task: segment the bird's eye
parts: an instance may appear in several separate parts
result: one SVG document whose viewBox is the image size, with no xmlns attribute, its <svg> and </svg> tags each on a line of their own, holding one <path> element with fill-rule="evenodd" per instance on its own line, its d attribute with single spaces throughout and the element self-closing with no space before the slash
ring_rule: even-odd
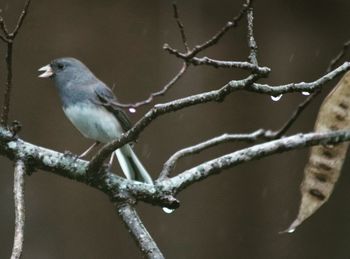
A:
<svg viewBox="0 0 350 259">
<path fill-rule="evenodd" d="M 58 62 L 57 67 L 59 70 L 63 70 L 65 68 L 64 64 L 60 63 L 59 64 Z"/>
</svg>

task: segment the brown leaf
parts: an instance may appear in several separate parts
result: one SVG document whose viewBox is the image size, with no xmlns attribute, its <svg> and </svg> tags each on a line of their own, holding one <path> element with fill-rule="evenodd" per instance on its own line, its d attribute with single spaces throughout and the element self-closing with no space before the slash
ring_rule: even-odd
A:
<svg viewBox="0 0 350 259">
<path fill-rule="evenodd" d="M 302 197 L 297 218 L 294 221 L 285 232 L 292 232 L 305 220 L 309 217 L 327 201 L 330 196 L 339 177 L 349 144 L 350 143 L 342 143 L 334 146 L 333 145 L 315 146 L 311 148 L 309 160 L 304 170 L 304 178 L 301 187 L 301 193 Z M 343 129 L 350 129 L 350 72 L 347 72 L 329 95 L 325 99 L 320 108 L 315 126 L 315 132 L 327 132 Z"/>
</svg>

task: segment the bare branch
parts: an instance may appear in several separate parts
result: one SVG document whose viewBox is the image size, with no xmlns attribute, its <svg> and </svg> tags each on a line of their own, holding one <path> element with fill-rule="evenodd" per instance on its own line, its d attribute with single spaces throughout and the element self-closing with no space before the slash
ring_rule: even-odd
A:
<svg viewBox="0 0 350 259">
<path fill-rule="evenodd" d="M 350 62 L 345 62 L 342 65 L 325 75 L 315 81 L 307 83 L 308 82 L 292 83 L 284 85 L 275 86 L 271 86 L 267 84 L 261 84 L 255 83 L 244 89 L 251 91 L 259 93 L 268 94 L 268 95 L 277 96 L 281 94 L 296 92 L 312 92 L 319 88 L 336 77 L 344 72 L 348 71 L 350 68 Z"/>
<path fill-rule="evenodd" d="M 120 198 L 124 193 L 128 193 L 138 200 L 152 204 L 170 208 L 175 208 L 179 207 L 179 201 L 168 193 L 162 190 L 156 190 L 156 186 L 135 181 L 131 181 L 116 175 L 107 168 L 109 167 L 103 167 L 99 169 L 99 174 L 95 174 L 92 178 L 87 173 L 88 165 L 87 161 L 79 159 L 70 153 L 62 153 L 58 152 L 26 142 L 13 136 L 13 133 L 0 126 L 0 155 L 5 156 L 12 160 L 19 158 L 26 162 L 28 166 L 28 170 L 32 171 L 39 169 L 59 175 L 88 185 L 101 191 L 106 194 L 112 199 Z"/>
<path fill-rule="evenodd" d="M 117 102 L 116 105 L 122 108 L 134 108 L 134 109 L 147 104 L 151 103 L 154 99 L 155 97 L 159 96 L 163 96 L 182 76 L 187 70 L 188 66 L 187 62 L 183 62 L 182 66 L 177 74 L 160 90 L 156 92 L 150 94 L 150 96 L 146 99 L 145 100 L 134 103 L 130 103 L 126 104 Z M 186 51 L 189 51 L 189 49 L 186 36 L 184 31 L 184 27 L 182 21 L 180 20 L 177 5 L 174 1 L 173 4 L 174 17 L 177 23 L 181 35 L 182 41 L 185 47 Z"/>
<path fill-rule="evenodd" d="M 189 52 L 190 50 L 188 44 L 186 35 L 184 30 L 184 26 L 182 21 L 180 19 L 176 2 L 173 2 L 172 7 L 173 5 L 174 17 L 175 19 L 179 28 L 183 44 L 184 44 L 186 52 Z"/>
<path fill-rule="evenodd" d="M 23 248 L 24 233 L 25 215 L 24 191 L 24 177 L 26 173 L 26 169 L 23 160 L 19 160 L 15 162 L 14 177 L 14 186 L 13 193 L 14 191 L 15 211 L 15 227 L 14 240 L 12 252 L 11 259 L 19 259 L 21 256 Z"/>
<path fill-rule="evenodd" d="M 0 37 L 7 45 L 6 57 L 5 58 L 7 74 L 5 86 L 4 98 L 1 116 L 1 125 L 5 125 L 8 123 L 8 119 L 10 106 L 10 102 L 12 86 L 12 63 L 13 45 L 15 38 L 21 27 L 27 14 L 30 3 L 30 0 L 27 0 L 23 8 L 13 32 L 9 33 L 4 19 L 0 16 L 0 28 L 4 35 Z"/>
<path fill-rule="evenodd" d="M 133 238 L 136 242 L 141 251 L 146 258 L 159 259 L 165 258 L 164 257 L 154 240 L 152 238 L 140 219 L 134 207 L 127 202 L 121 202 L 116 205 L 118 213 L 119 214 L 128 230 L 131 234 Z"/>
<path fill-rule="evenodd" d="M 185 61 L 182 65 L 182 66 L 178 73 L 166 84 L 160 91 L 152 93 L 150 95 L 146 100 L 140 101 L 136 103 L 122 104 L 124 103 L 116 103 L 116 105 L 122 108 L 137 108 L 146 104 L 148 104 L 152 102 L 155 97 L 159 96 L 163 96 L 179 79 L 183 76 L 186 71 L 188 67 L 188 66 Z"/>
<path fill-rule="evenodd" d="M 6 125 L 8 121 L 9 112 L 10 106 L 10 101 L 12 86 L 12 59 L 13 47 L 13 43 L 14 42 L 10 41 L 7 44 L 7 51 L 5 59 L 6 63 L 7 76 L 5 86 L 4 98 L 2 110 L 1 119 L 1 125 Z"/>
<path fill-rule="evenodd" d="M 317 96 L 321 93 L 322 88 L 318 88 L 312 93 L 303 101 L 301 102 L 293 113 L 292 115 L 286 122 L 279 130 L 275 132 L 275 138 L 279 138 L 286 133 L 293 124 L 302 113 L 307 107 L 315 98 Z M 343 46 L 342 50 L 340 52 L 335 58 L 331 60 L 329 65 L 326 71 L 328 73 L 334 69 L 335 68 L 335 64 L 343 57 L 344 57 L 347 50 L 350 44 L 350 41 L 347 41 Z"/>
<path fill-rule="evenodd" d="M 242 69 L 249 70 L 254 73 L 257 73 L 265 75 L 269 73 L 270 72 L 270 68 L 266 67 L 261 67 L 252 63 L 244 61 L 232 61 L 218 60 L 206 57 L 198 58 L 199 57 L 194 57 L 187 62 L 190 63 L 194 65 L 208 65 L 212 66 L 216 68 L 237 68 Z"/>
<path fill-rule="evenodd" d="M 173 196 L 184 188 L 213 174 L 222 172 L 226 168 L 235 166 L 242 163 L 272 155 L 300 148 L 322 144 L 334 145 L 346 141 L 350 140 L 350 131 L 338 131 L 322 133 L 318 133 L 298 134 L 246 148 L 201 164 L 174 177 L 160 181 L 153 185 L 140 182 L 127 180 L 116 175 L 108 171 L 107 168 L 101 168 L 100 173 L 92 178 L 87 177 L 88 162 L 77 158 L 71 155 L 57 152 L 31 144 L 20 139 L 14 139 L 12 133 L 0 127 L 0 142 L 3 143 L 0 147 L 0 154 L 11 159 L 19 158 L 27 161 L 30 170 L 40 169 L 84 183 L 105 193 L 114 200 L 126 199 L 125 194 L 131 195 L 137 200 L 163 207 L 176 209 L 180 204 Z"/>
<path fill-rule="evenodd" d="M 187 50 L 186 53 L 181 53 L 177 50 L 173 48 L 168 44 L 164 44 L 163 49 L 176 56 L 179 58 L 183 59 L 187 62 L 190 62 L 192 58 L 194 58 L 197 54 L 206 49 L 214 45 L 225 35 L 228 30 L 237 26 L 239 21 L 243 18 L 244 14 L 245 14 L 252 4 L 253 0 L 246 0 L 237 16 L 235 16 L 232 20 L 228 22 L 216 33 L 208 40 L 196 46 L 191 50 Z"/>
<path fill-rule="evenodd" d="M 291 116 L 280 129 L 273 133 L 275 134 L 274 138 L 276 138 L 276 139 L 281 137 L 287 132 L 297 119 L 316 96 L 321 92 L 321 88 L 319 88 L 316 90 L 310 95 L 302 102 L 300 103 Z"/>
<path fill-rule="evenodd" d="M 23 24 L 25 18 L 28 12 L 28 9 L 30 5 L 31 0 L 27 0 L 18 19 L 17 23 L 13 31 L 10 35 L 11 38 L 14 39 L 19 31 L 21 27 Z"/>
<path fill-rule="evenodd" d="M 180 150 L 175 153 L 165 162 L 162 170 L 158 179 L 158 181 L 164 180 L 164 179 L 168 178 L 170 173 L 174 169 L 176 164 L 179 159 L 192 154 L 197 154 L 204 150 L 217 145 L 228 142 L 244 141 L 249 142 L 257 141 L 260 137 L 264 136 L 266 131 L 261 129 L 249 134 L 224 134 L 220 136 L 204 141 L 196 145 L 191 146 Z"/>
<path fill-rule="evenodd" d="M 4 38 L 6 38 L 6 40 L 9 36 L 9 32 L 7 28 L 6 24 L 3 18 L 3 17 L 0 16 L 0 29 L 4 34 Z"/>
<path fill-rule="evenodd" d="M 336 57 L 335 57 L 331 60 L 329 65 L 326 71 L 327 73 L 334 69 L 335 66 L 338 61 L 344 57 L 350 45 L 350 40 L 349 40 L 343 44 L 343 47 Z"/>
<path fill-rule="evenodd" d="M 10 41 L 6 38 L 4 38 L 6 37 L 0 34 L 0 38 L 4 43 L 8 43 Z"/>
<path fill-rule="evenodd" d="M 174 194 L 178 193 L 185 188 L 212 175 L 220 173 L 225 169 L 250 161 L 260 159 L 267 156 L 288 151 L 315 145 L 333 145 L 350 140 L 350 131 L 335 131 L 330 132 L 299 134 L 294 135 L 280 139 L 267 142 L 243 149 L 214 159 L 203 163 L 185 171 L 174 177 L 158 182 L 158 185 Z"/>
<path fill-rule="evenodd" d="M 196 46 L 186 55 L 188 59 L 192 58 L 193 57 L 200 52 L 214 45 L 225 35 L 228 30 L 237 26 L 239 21 L 243 18 L 244 14 L 245 14 L 252 4 L 253 0 L 246 0 L 244 4 L 243 3 L 242 8 L 237 16 L 235 16 L 232 20 L 228 22 L 213 36 L 207 41 L 201 44 Z"/>
<path fill-rule="evenodd" d="M 253 13 L 253 8 L 249 8 L 247 12 L 248 30 L 248 35 L 247 33 L 248 39 L 248 45 L 250 49 L 250 53 L 248 58 L 250 62 L 256 66 L 258 66 L 257 56 L 257 52 L 258 48 L 256 42 L 254 38 L 253 29 L 253 18 L 254 20 Z"/>
</svg>

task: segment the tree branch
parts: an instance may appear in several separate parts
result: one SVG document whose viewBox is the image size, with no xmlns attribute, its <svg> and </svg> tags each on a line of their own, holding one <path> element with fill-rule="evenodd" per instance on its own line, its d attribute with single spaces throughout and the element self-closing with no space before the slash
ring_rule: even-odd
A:
<svg viewBox="0 0 350 259">
<path fill-rule="evenodd" d="M 165 162 L 162 170 L 158 179 L 158 181 L 164 180 L 164 179 L 168 178 L 171 172 L 175 167 L 178 160 L 186 156 L 200 153 L 202 151 L 211 147 L 216 146 L 223 143 L 241 141 L 252 142 L 257 140 L 261 137 L 266 136 L 266 131 L 261 129 L 249 134 L 224 134 L 220 136 L 204 141 L 196 145 L 184 148 L 180 150 L 175 153 Z"/>
<path fill-rule="evenodd" d="M 296 92 L 312 92 L 319 88 L 339 75 L 349 70 L 350 68 L 350 62 L 344 62 L 342 65 L 313 82 L 308 82 L 292 83 L 283 85 L 275 86 L 271 86 L 267 84 L 262 84 L 254 83 L 249 87 L 245 88 L 246 90 L 258 93 L 266 94 L 274 96 L 277 96 L 281 94 Z"/>
<path fill-rule="evenodd" d="M 163 254 L 162 254 L 157 245 L 150 235 L 146 228 L 144 226 L 137 213 L 133 206 L 127 202 L 116 203 L 117 210 L 125 225 L 145 257 L 155 259 L 160 259 L 164 258 Z"/>
<path fill-rule="evenodd" d="M 254 38 L 253 31 L 253 18 L 254 20 L 253 13 L 253 8 L 250 7 L 247 12 L 248 30 L 247 37 L 248 35 L 248 45 L 250 49 L 250 53 L 248 59 L 253 65 L 258 66 L 257 55 L 258 48 L 256 42 Z"/>
<path fill-rule="evenodd" d="M 26 173 L 26 169 L 23 160 L 17 160 L 15 164 L 14 175 L 14 186 L 13 193 L 14 191 L 15 211 L 15 228 L 13 248 L 12 252 L 11 259 L 19 259 L 21 256 L 23 248 L 24 233 L 25 215 L 24 191 L 24 177 Z"/>
<path fill-rule="evenodd" d="M 175 54 L 178 58 L 188 59 L 188 60 L 192 58 L 200 52 L 214 45 L 225 35 L 228 30 L 237 26 L 239 21 L 241 20 L 248 9 L 252 4 L 253 0 L 246 0 L 241 9 L 238 15 L 234 17 L 231 21 L 227 22 L 222 28 L 209 39 L 201 44 L 197 45 L 190 51 L 189 51 L 185 54 L 181 54 L 180 52 L 176 51 L 171 51 L 175 49 L 171 48 L 168 44 L 165 44 L 163 48 L 168 51 L 170 52 L 168 53 Z"/>
<path fill-rule="evenodd" d="M 185 171 L 174 177 L 162 181 L 158 183 L 164 189 L 175 195 L 187 187 L 212 175 L 220 173 L 225 169 L 250 161 L 260 159 L 264 157 L 279 153 L 281 153 L 300 148 L 317 145 L 333 145 L 350 140 L 350 131 L 334 131 L 332 132 L 298 134 L 252 146 L 214 159 L 203 163 Z"/>
<path fill-rule="evenodd" d="M 7 131 L 0 127 L 0 154 L 7 157 L 12 160 L 18 158 L 24 161 L 28 166 L 28 170 L 42 169 L 55 174 L 82 182 L 105 193 L 113 200 L 117 202 L 125 200 L 130 195 L 137 200 L 162 207 L 177 208 L 180 203 L 172 196 L 178 193 L 184 188 L 213 174 L 221 172 L 226 168 L 235 166 L 239 164 L 271 155 L 309 146 L 321 144 L 333 145 L 342 142 L 350 140 L 350 131 L 338 131 L 322 133 L 318 133 L 298 134 L 280 139 L 271 141 L 240 150 L 198 165 L 174 177 L 160 181 L 153 185 L 135 181 L 130 181 L 111 173 L 105 167 L 101 170 L 99 175 L 95 175 L 91 178 L 87 176 L 87 172 L 88 162 L 80 159 L 68 154 L 64 154 L 37 146 L 19 139 L 13 139 L 11 132 Z"/>
<path fill-rule="evenodd" d="M 0 28 L 4 34 L 1 38 L 7 45 L 6 57 L 5 58 L 7 74 L 6 79 L 5 87 L 4 98 L 1 116 L 1 125 L 5 125 L 8 123 L 8 119 L 10 106 L 10 101 L 12 85 L 12 63 L 13 45 L 15 38 L 21 27 L 27 14 L 30 3 L 30 0 L 27 0 L 18 19 L 17 23 L 14 30 L 10 34 L 7 28 L 4 18 L 0 17 Z"/>
<path fill-rule="evenodd" d="M 178 73 L 160 90 L 156 92 L 150 94 L 150 96 L 145 100 L 134 103 L 122 104 L 124 103 L 116 103 L 117 105 L 118 106 L 122 108 L 134 108 L 134 109 L 147 104 L 151 103 L 154 99 L 155 97 L 159 96 L 163 96 L 184 74 L 187 70 L 188 66 L 186 62 L 184 62 Z"/>
</svg>

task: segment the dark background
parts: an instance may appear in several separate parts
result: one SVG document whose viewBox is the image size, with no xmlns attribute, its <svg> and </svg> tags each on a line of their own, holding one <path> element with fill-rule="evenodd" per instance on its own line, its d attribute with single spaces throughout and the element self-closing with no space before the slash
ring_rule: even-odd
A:
<svg viewBox="0 0 350 259">
<path fill-rule="evenodd" d="M 28 17 L 15 43 L 14 56 L 14 85 L 10 118 L 20 120 L 24 126 L 20 136 L 27 141 L 60 151 L 69 150 L 78 154 L 90 145 L 91 141 L 84 139 L 63 115 L 52 81 L 37 79 L 37 69 L 57 57 L 72 56 L 83 60 L 102 80 L 110 85 L 116 84 L 116 93 L 121 102 L 135 102 L 143 99 L 166 83 L 179 69 L 181 62 L 163 51 L 161 46 L 166 42 L 177 48 L 182 48 L 178 30 L 172 16 L 171 1 L 111 0 L 67 0 L 53 1 L 33 0 Z M 160 208 L 141 203 L 137 208 L 146 226 L 167 258 L 350 258 L 350 236 L 349 162 L 344 166 L 343 173 L 329 202 L 292 234 L 277 234 L 290 224 L 296 215 L 299 201 L 299 187 L 307 157 L 307 149 L 282 154 L 238 166 L 190 187 L 179 195 L 181 207 L 171 215 L 164 214 Z M 24 259 L 115 258 L 139 258 L 140 253 L 105 194 L 79 183 L 41 171 L 26 178 L 26 218 Z M 342 0 L 309 1 L 295 0 L 269 0 L 255 2 L 255 34 L 259 49 L 259 63 L 272 69 L 269 78 L 261 81 L 273 84 L 315 80 L 325 72 L 329 62 L 338 52 L 345 41 L 350 38 L 349 19 L 350 1 Z M 136 147 L 137 152 L 153 177 L 157 176 L 165 160 L 178 149 L 226 132 L 231 133 L 250 132 L 259 128 L 277 129 L 288 118 L 296 105 L 306 97 L 299 94 L 288 94 L 278 102 L 272 102 L 268 96 L 244 92 L 231 94 L 222 104 L 213 103 L 193 107 L 161 117 L 143 132 Z M 191 46 L 207 39 L 240 9 L 242 1 L 222 0 L 193 0 L 178 2 Z M 237 70 L 221 70 L 205 67 L 194 67 L 166 96 L 155 100 L 161 102 L 220 87 L 229 80 L 242 78 L 247 73 Z M 14 214 L 12 193 L 13 163 L 1 157 L 0 190 L 0 258 L 9 258 L 12 246 L 14 223 Z M 229 60 L 246 60 L 248 51 L 246 41 L 246 23 L 244 19 L 237 29 L 229 32 L 219 44 L 202 55 Z M 177 172 L 203 161 L 242 148 L 245 144 L 226 144 L 180 161 Z M 316 101 L 306 110 L 288 134 L 311 131 L 320 102 L 326 93 L 337 81 L 333 81 Z M 14 25 L 24 0 L 0 0 L 2 14 L 10 25 Z M 0 83 L 4 85 L 5 75 L 4 65 L 5 45 L 0 44 Z M 134 122 L 148 110 L 150 106 L 138 110 L 131 118 Z"/>
</svg>

